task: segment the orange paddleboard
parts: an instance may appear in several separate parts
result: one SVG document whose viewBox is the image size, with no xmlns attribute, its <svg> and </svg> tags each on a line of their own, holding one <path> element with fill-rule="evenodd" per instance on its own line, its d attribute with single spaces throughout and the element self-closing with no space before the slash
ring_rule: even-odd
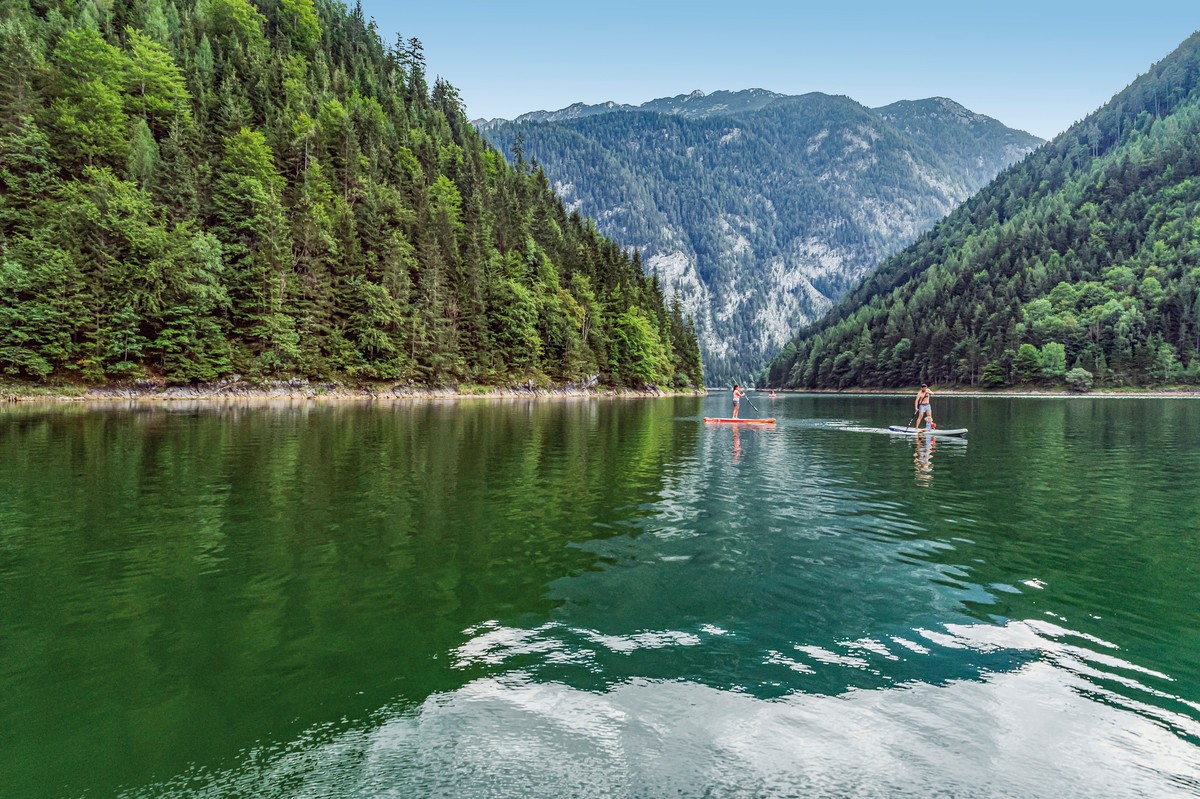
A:
<svg viewBox="0 0 1200 799">
<path fill-rule="evenodd" d="M 776 420 L 772 418 L 716 418 L 705 417 L 703 422 L 710 423 L 733 423 L 756 424 L 774 424 Z"/>
</svg>

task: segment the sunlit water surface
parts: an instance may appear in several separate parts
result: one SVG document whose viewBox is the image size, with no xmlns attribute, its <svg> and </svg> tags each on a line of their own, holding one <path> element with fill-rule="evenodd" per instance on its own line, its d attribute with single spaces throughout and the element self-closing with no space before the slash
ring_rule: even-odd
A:
<svg viewBox="0 0 1200 799">
<path fill-rule="evenodd" d="M 0 797 L 841 797 L 1200 797 L 1200 400 L 938 398 L 940 424 L 971 429 L 967 440 L 896 437 L 882 428 L 909 420 L 911 397 L 750 397 L 777 425 L 745 429 L 702 424 L 703 415 L 726 415 L 729 398 L 95 407 L 16 407 L 0 415 Z"/>
</svg>

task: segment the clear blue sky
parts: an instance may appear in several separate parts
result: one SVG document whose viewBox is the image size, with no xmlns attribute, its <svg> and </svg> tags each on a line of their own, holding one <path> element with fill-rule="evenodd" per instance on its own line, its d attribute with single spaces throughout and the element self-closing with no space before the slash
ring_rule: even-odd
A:
<svg viewBox="0 0 1200 799">
<path fill-rule="evenodd" d="M 1049 138 L 1089 113 L 1200 28 L 1200 2 L 1069 2 L 1010 0 L 986 3 L 830 0 L 817 4 L 779 0 L 605 0 L 596 4 L 559 0 L 397 2 L 362 0 L 365 13 L 376 19 L 382 38 L 392 43 L 397 33 L 423 40 L 430 74 L 442 76 L 459 88 L 472 118 L 512 117 L 527 111 L 610 100 L 634 104 L 681 93 L 757 87 L 788 94 L 816 91 L 847 95 L 871 107 L 902 99 L 945 96 L 1010 125 Z"/>
</svg>

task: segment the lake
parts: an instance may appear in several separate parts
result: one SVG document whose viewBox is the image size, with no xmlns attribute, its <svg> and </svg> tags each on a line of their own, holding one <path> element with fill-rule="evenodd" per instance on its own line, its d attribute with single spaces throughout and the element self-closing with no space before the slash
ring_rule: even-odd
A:
<svg viewBox="0 0 1200 799">
<path fill-rule="evenodd" d="M 911 418 L 912 397 L 750 396 L 774 427 L 739 429 L 700 421 L 729 411 L 729 395 L 672 399 L 9 406 L 0 418 L 0 797 L 830 797 L 1200 797 L 1200 399 L 936 397 L 938 424 L 971 429 L 967 439 L 898 437 L 881 429 Z"/>
</svg>

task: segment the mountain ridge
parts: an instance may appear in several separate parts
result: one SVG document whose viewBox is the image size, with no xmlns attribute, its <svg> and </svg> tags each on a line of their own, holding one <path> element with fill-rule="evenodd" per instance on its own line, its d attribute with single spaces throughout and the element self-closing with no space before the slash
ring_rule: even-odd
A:
<svg viewBox="0 0 1200 799">
<path fill-rule="evenodd" d="M 850 98 L 846 95 L 833 95 L 817 91 L 794 95 L 784 94 L 761 88 L 749 88 L 740 90 L 716 90 L 710 94 L 698 89 L 688 93 L 652 99 L 639 104 L 620 103 L 611 100 L 593 104 L 577 102 L 556 110 L 539 110 L 522 113 L 510 119 L 502 117 L 473 119 L 471 124 L 482 130 L 506 124 L 557 121 L 567 120 L 613 112 L 657 111 L 667 113 L 682 113 L 686 108 L 694 114 L 699 110 L 697 100 L 709 103 L 708 115 L 719 113 L 734 113 L 729 103 L 711 103 L 715 99 L 730 98 L 741 106 L 737 111 L 762 108 L 778 100 L 816 95 Z M 907 106 L 927 104 L 938 104 L 946 110 L 955 110 L 973 119 L 998 121 L 991 117 L 971 111 L 950 98 L 938 96 L 911 100 L 903 99 L 871 109 L 881 113 Z"/>
<path fill-rule="evenodd" d="M 544 119 L 496 124 L 481 131 L 501 152 L 510 153 L 520 132 L 522 156 L 537 161 L 569 208 L 595 218 L 599 230 L 642 252 L 646 268 L 660 277 L 668 296 L 677 291 L 685 308 L 697 319 L 709 383 L 745 379 L 869 269 L 939 219 L 999 171 L 1040 144 L 1041 140 L 941 98 L 888 105 L 884 114 L 844 96 L 818 92 L 789 96 L 759 89 L 736 92 L 691 93 L 560 119 Z"/>
</svg>

